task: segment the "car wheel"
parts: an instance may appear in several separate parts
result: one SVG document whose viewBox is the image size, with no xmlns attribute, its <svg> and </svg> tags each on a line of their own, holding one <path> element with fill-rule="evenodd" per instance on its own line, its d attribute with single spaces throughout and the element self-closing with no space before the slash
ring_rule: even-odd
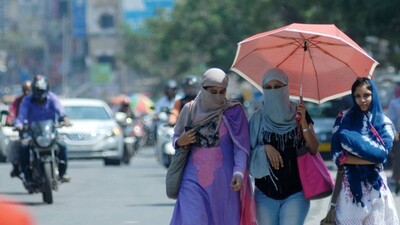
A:
<svg viewBox="0 0 400 225">
<path fill-rule="evenodd" d="M 121 159 L 113 159 L 105 158 L 104 161 L 104 165 L 109 166 L 119 166 L 121 163 Z"/>
</svg>

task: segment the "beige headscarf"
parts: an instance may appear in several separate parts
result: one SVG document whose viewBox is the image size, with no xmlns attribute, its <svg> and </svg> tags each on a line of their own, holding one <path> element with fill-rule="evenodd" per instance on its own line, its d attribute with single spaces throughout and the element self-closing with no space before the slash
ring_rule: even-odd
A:
<svg viewBox="0 0 400 225">
<path fill-rule="evenodd" d="M 204 73 L 202 77 L 201 86 L 201 90 L 193 101 L 185 105 L 180 115 L 177 123 L 175 127 L 175 133 L 179 134 L 183 132 L 185 126 L 197 127 L 208 123 L 218 117 L 218 121 L 217 132 L 219 127 L 223 112 L 230 107 L 234 105 L 239 104 L 239 102 L 231 101 L 226 99 L 226 94 L 212 94 L 205 90 L 205 87 L 219 87 L 228 88 L 228 78 L 225 72 L 220 69 L 216 68 L 211 68 Z"/>
</svg>

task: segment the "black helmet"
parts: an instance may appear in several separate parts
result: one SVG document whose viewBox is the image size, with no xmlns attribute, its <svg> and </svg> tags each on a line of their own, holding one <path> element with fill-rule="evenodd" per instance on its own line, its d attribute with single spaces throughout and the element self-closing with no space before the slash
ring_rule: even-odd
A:
<svg viewBox="0 0 400 225">
<path fill-rule="evenodd" d="M 199 81 L 197 77 L 193 75 L 189 75 L 185 77 L 184 78 L 182 82 L 182 88 L 185 95 L 188 98 L 194 99 L 196 96 L 199 90 Z"/>
<path fill-rule="evenodd" d="M 36 75 L 33 80 L 32 85 L 32 94 L 34 99 L 37 100 L 42 101 L 46 99 L 47 98 L 47 94 L 49 90 L 49 85 L 46 78 L 44 76 L 40 75 Z"/>
<path fill-rule="evenodd" d="M 178 86 L 176 81 L 172 79 L 170 80 L 168 80 L 165 84 L 164 90 L 166 94 L 167 93 L 168 93 L 169 90 L 173 90 L 175 93 L 177 90 Z"/>
<path fill-rule="evenodd" d="M 198 78 L 196 76 L 192 75 L 189 75 L 185 77 L 184 78 L 182 82 L 182 86 L 183 88 L 188 87 L 198 87 L 199 83 Z"/>
</svg>

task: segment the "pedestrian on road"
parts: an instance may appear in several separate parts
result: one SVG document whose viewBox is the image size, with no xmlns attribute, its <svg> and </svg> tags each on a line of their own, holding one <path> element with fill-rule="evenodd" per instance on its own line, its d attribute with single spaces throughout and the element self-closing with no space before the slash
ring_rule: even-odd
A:
<svg viewBox="0 0 400 225">
<path fill-rule="evenodd" d="M 372 224 L 389 225 L 398 225 L 399 221 L 393 197 L 388 187 L 386 175 L 383 169 L 383 164 L 386 160 L 393 146 L 394 132 L 394 127 L 390 119 L 385 116 L 381 106 L 376 87 L 373 81 L 367 78 L 359 78 L 353 84 L 351 90 L 353 101 L 352 107 L 339 113 L 334 125 L 331 149 L 332 158 L 337 166 L 344 166 L 344 174 L 341 189 L 337 200 L 336 211 L 336 224 L 345 225 L 368 225 Z"/>
<path fill-rule="evenodd" d="M 394 140 L 393 147 L 391 154 L 392 172 L 392 178 L 395 184 L 395 191 L 396 195 L 399 193 L 400 189 L 400 143 L 399 139 L 400 127 L 400 85 L 397 85 L 395 89 L 395 98 L 391 100 L 389 104 L 388 109 L 386 114 L 392 121 L 395 127 L 396 133 Z"/>
<path fill-rule="evenodd" d="M 228 78 L 222 69 L 212 68 L 203 73 L 201 84 L 201 88 L 195 99 L 184 105 L 174 129 L 173 143 L 175 148 L 180 148 L 189 152 L 178 196 L 170 225 L 188 225 L 192 224 L 201 225 L 255 225 L 255 216 L 252 205 L 252 192 L 247 167 L 250 146 L 249 142 L 248 123 L 243 107 L 239 102 L 226 100 L 226 91 L 228 84 Z M 192 128 L 184 128 L 189 124 Z"/>
<path fill-rule="evenodd" d="M 262 83 L 263 91 L 263 97 L 262 106 L 250 117 L 251 158 L 250 165 L 250 173 L 255 179 L 255 196 L 257 216 L 257 221 L 259 225 L 283 225 L 304 224 L 305 220 L 310 208 L 310 200 L 305 199 L 300 179 L 297 163 L 297 150 L 306 145 L 311 153 L 317 154 L 319 143 L 314 131 L 313 122 L 310 116 L 306 111 L 306 107 L 302 101 L 297 104 L 291 101 L 289 97 L 288 77 L 282 69 L 271 69 L 265 73 Z M 301 119 L 297 122 L 296 117 L 297 112 L 301 114 Z"/>
</svg>

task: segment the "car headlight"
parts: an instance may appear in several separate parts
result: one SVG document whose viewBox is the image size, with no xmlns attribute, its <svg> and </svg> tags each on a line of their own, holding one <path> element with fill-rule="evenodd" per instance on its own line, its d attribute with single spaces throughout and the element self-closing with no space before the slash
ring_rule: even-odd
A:
<svg viewBox="0 0 400 225">
<path fill-rule="evenodd" d="M 122 133 L 119 127 L 115 127 L 110 131 L 106 132 L 106 135 L 110 137 L 117 136 L 118 136 Z"/>
</svg>

